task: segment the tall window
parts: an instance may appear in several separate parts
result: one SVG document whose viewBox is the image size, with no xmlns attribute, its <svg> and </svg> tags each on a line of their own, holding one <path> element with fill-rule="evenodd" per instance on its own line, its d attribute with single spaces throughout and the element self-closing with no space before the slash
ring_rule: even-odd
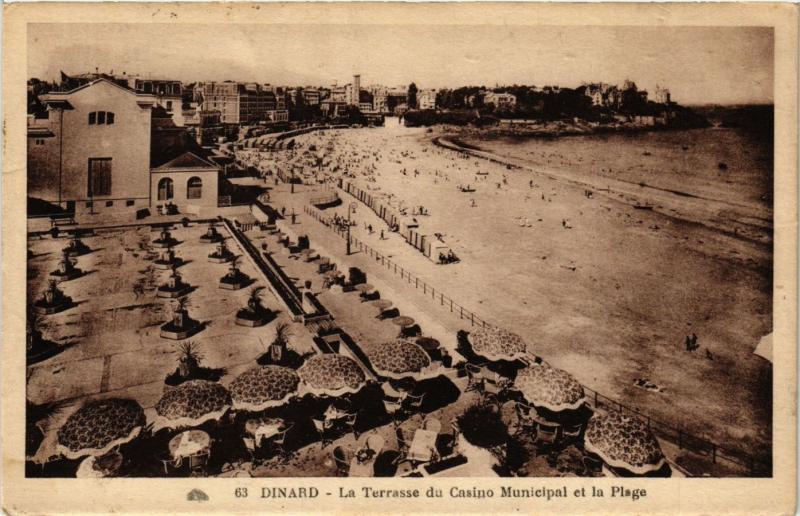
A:
<svg viewBox="0 0 800 516">
<path fill-rule="evenodd" d="M 187 199 L 200 199 L 202 196 L 202 180 L 198 177 L 193 177 L 188 180 L 187 185 Z"/>
<path fill-rule="evenodd" d="M 173 183 L 172 179 L 168 178 L 162 178 L 158 184 L 158 201 L 171 200 L 173 197 Z"/>
<path fill-rule="evenodd" d="M 89 158 L 88 183 L 88 197 L 92 198 L 96 196 L 107 196 L 111 195 L 112 169 L 112 158 Z"/>
</svg>

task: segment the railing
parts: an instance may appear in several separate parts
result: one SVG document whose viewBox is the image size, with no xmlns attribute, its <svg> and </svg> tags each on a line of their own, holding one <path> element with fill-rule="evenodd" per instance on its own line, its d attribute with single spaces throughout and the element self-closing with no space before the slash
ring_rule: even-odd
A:
<svg viewBox="0 0 800 516">
<path fill-rule="evenodd" d="M 472 326 L 490 326 L 487 322 L 468 309 L 464 307 L 425 281 L 370 247 L 362 241 L 351 235 L 350 240 L 353 247 L 373 258 L 390 271 L 418 290 L 422 290 L 424 296 L 430 296 L 432 300 L 449 309 L 451 313 L 458 314 L 460 319 L 469 321 Z M 321 223 L 329 227 L 340 236 L 346 240 L 348 230 L 337 227 L 311 207 L 305 205 L 304 209 L 305 213 Z"/>
<path fill-rule="evenodd" d="M 239 244 L 248 254 L 257 267 L 266 277 L 273 288 L 291 311 L 293 315 L 298 316 L 303 314 L 301 302 L 301 294 L 297 288 L 268 254 L 262 256 L 259 252 L 246 236 L 239 231 L 229 220 L 225 219 L 224 222 L 228 230 Z"/>
<path fill-rule="evenodd" d="M 757 459 L 748 453 L 719 446 L 715 443 L 653 418 L 636 409 L 622 404 L 589 388 L 584 386 L 589 405 L 596 409 L 609 409 L 629 414 L 645 422 L 654 434 L 677 445 L 682 450 L 686 450 L 710 459 L 712 463 L 724 461 L 746 469 L 751 476 L 771 476 L 771 466 Z"/>
<path fill-rule="evenodd" d="M 654 419 L 633 408 L 624 405 L 589 388 L 584 386 L 589 404 L 595 408 L 612 409 L 630 414 L 644 421 L 655 434 L 678 445 L 678 447 L 709 458 L 712 462 L 725 461 L 747 469 L 751 476 L 771 476 L 771 466 L 747 453 L 726 448 L 677 428 Z M 488 322 L 456 302 L 451 298 L 376 251 L 369 246 L 351 235 L 351 245 L 375 260 L 409 284 L 442 306 L 448 308 L 451 313 L 458 314 L 460 319 L 469 321 L 471 326 L 490 326 Z M 347 239 L 347 231 L 332 224 L 330 220 L 311 207 L 307 206 L 303 209 L 306 214 L 330 228 L 343 238 Z"/>
</svg>

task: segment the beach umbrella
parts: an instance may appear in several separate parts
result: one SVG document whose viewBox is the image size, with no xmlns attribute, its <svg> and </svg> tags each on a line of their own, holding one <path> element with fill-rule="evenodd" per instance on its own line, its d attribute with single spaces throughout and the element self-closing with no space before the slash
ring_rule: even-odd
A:
<svg viewBox="0 0 800 516">
<path fill-rule="evenodd" d="M 362 293 L 367 293 L 371 291 L 375 288 L 373 285 L 367 283 L 363 283 L 355 286 L 355 289 Z"/>
<path fill-rule="evenodd" d="M 229 387 L 234 409 L 258 412 L 268 408 L 282 405 L 288 401 L 297 391 L 300 379 L 296 372 L 290 368 L 272 365 L 254 367 L 246 371 L 233 380 Z"/>
<path fill-rule="evenodd" d="M 219 420 L 230 408 L 232 402 L 231 397 L 227 389 L 218 383 L 202 380 L 187 381 L 172 389 L 166 391 L 155 407 L 157 416 L 154 422 L 154 429 L 168 428 L 195 427 L 211 420 Z"/>
<path fill-rule="evenodd" d="M 595 413 L 589 421 L 586 429 L 584 442 L 586 450 L 596 454 L 608 465 L 617 468 L 622 468 L 635 474 L 641 475 L 661 469 L 665 462 L 665 458 L 658 442 L 646 424 L 639 418 L 616 411 L 612 411 L 605 414 Z"/>
<path fill-rule="evenodd" d="M 391 342 L 384 343 L 367 351 L 367 355 L 373 367 L 377 373 L 388 378 L 399 379 L 410 377 L 421 380 L 426 370 L 432 364 L 429 355 L 417 344 L 404 339 L 398 339 Z"/>
<path fill-rule="evenodd" d="M 492 361 L 504 360 L 511 361 L 526 357 L 527 346 L 520 336 L 503 329 L 492 326 L 482 327 L 470 332 L 468 338 L 473 352 L 486 358 Z"/>
<path fill-rule="evenodd" d="M 146 422 L 145 414 L 141 406 L 136 401 L 129 399 L 111 398 L 89 402 L 72 414 L 57 432 L 57 448 L 60 453 L 70 459 L 77 459 L 87 455 L 98 456 L 104 455 L 115 447 L 128 442 L 137 437 Z"/>
<path fill-rule="evenodd" d="M 346 393 L 356 393 L 365 385 L 366 376 L 363 370 L 355 360 L 344 355 L 327 353 L 315 355 L 306 360 L 304 364 L 298 369 L 298 374 L 308 391 L 316 395 L 339 396 Z"/>
<path fill-rule="evenodd" d="M 371 302 L 372 305 L 383 311 L 391 307 L 393 303 L 390 300 L 386 299 L 378 299 Z"/>
<path fill-rule="evenodd" d="M 527 401 L 533 405 L 557 412 L 564 410 L 574 410 L 580 408 L 585 403 L 585 392 L 580 383 L 571 375 L 565 371 L 545 364 L 533 365 L 520 370 L 514 381 L 514 385 Z"/>
<path fill-rule="evenodd" d="M 415 321 L 413 318 L 406 316 L 399 316 L 392 319 L 393 323 L 403 328 L 413 325 Z"/>
</svg>

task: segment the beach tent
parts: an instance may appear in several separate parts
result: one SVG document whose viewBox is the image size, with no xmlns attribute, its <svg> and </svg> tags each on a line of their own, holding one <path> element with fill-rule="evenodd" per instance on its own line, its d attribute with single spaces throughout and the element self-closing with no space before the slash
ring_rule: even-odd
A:
<svg viewBox="0 0 800 516">
<path fill-rule="evenodd" d="M 757 346 L 753 353 L 767 360 L 771 363 L 773 362 L 773 334 L 771 333 L 761 338 Z"/>
</svg>

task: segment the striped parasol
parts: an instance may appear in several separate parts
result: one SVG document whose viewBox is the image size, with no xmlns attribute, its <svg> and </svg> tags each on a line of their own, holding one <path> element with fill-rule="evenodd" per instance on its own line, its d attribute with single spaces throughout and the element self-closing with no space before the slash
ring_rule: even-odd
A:
<svg viewBox="0 0 800 516">
<path fill-rule="evenodd" d="M 638 475 L 642 475 L 661 469 L 665 462 L 665 458 L 658 442 L 646 424 L 638 418 L 615 411 L 604 414 L 595 413 L 589 421 L 586 430 L 584 443 L 587 450 L 600 456 L 603 461 L 610 466 L 624 469 Z"/>
<path fill-rule="evenodd" d="M 485 326 L 470 332 L 468 337 L 473 352 L 486 358 L 492 361 L 504 360 L 509 361 L 520 359 L 526 356 L 527 348 L 526 344 L 520 336 L 498 327 L 492 326 Z"/>
<path fill-rule="evenodd" d="M 367 355 L 373 367 L 377 373 L 388 378 L 399 379 L 410 377 L 419 380 L 423 378 L 427 369 L 432 365 L 429 355 L 417 344 L 404 339 L 398 339 L 391 342 L 384 343 L 367 351 Z"/>
<path fill-rule="evenodd" d="M 318 396 L 339 396 L 344 394 L 357 392 L 365 385 L 366 377 L 364 372 L 357 362 L 349 357 L 337 354 L 319 354 L 311 357 L 299 368 L 298 374 L 308 391 Z"/>
<path fill-rule="evenodd" d="M 579 382 L 567 372 L 545 364 L 535 364 L 527 367 L 519 371 L 514 382 L 516 389 L 520 391 L 527 401 L 536 407 L 542 407 L 555 412 L 566 410 L 574 410 L 580 408 L 585 402 L 585 391 Z"/>
<path fill-rule="evenodd" d="M 117 446 L 129 442 L 138 436 L 146 421 L 143 409 L 136 401 L 130 399 L 110 398 L 87 403 L 71 415 L 57 433 L 57 448 L 60 453 L 70 459 L 77 459 L 87 455 L 98 456 L 104 455 Z"/>
<path fill-rule="evenodd" d="M 300 379 L 296 372 L 290 368 L 272 365 L 254 367 L 246 371 L 233 380 L 229 387 L 234 409 L 257 412 L 272 407 L 283 405 L 297 392 Z"/>
<path fill-rule="evenodd" d="M 169 428 L 196 427 L 207 421 L 218 420 L 230 409 L 232 401 L 228 390 L 218 383 L 202 380 L 190 380 L 166 392 L 158 402 L 155 407 L 157 415 L 154 422 L 154 430 Z"/>
</svg>

